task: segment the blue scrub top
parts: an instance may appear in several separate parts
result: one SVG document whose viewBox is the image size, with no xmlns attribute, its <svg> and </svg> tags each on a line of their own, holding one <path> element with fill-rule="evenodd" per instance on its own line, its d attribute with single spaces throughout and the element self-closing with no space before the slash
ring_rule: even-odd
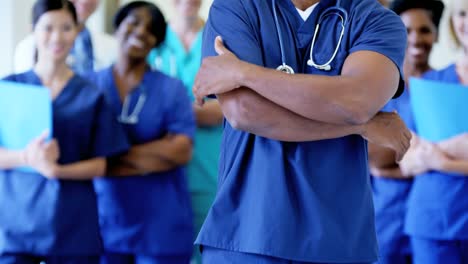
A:
<svg viewBox="0 0 468 264">
<path fill-rule="evenodd" d="M 176 33 L 168 25 L 165 41 L 157 48 L 153 49 L 148 57 L 148 61 L 151 66 L 173 77 L 180 79 L 184 84 L 187 90 L 189 97 L 194 101 L 194 96 L 192 90 L 196 75 L 200 67 L 201 62 L 202 42 L 202 31 L 201 29 L 188 52 L 185 48 Z M 195 195 L 214 195 L 217 185 L 217 181 L 218 165 L 222 135 L 222 124 L 216 126 L 198 127 L 195 136 L 193 153 L 193 157 L 187 168 L 187 172 L 190 191 Z M 207 209 L 212 205 L 207 203 L 196 205 Z"/>
<path fill-rule="evenodd" d="M 411 179 L 393 179 L 377 177 L 371 177 L 375 210 L 376 228 L 380 251 L 382 255 L 399 254 L 410 254 L 410 244 L 408 236 L 404 232 L 404 224 L 407 207 L 407 202 L 413 180 Z M 390 101 L 383 107 L 382 111 L 390 112 L 397 111 L 400 116 L 410 130 L 415 131 L 415 125 L 411 108 L 410 93 L 406 88 L 399 98 Z"/>
<path fill-rule="evenodd" d="M 100 236 L 95 192 L 91 181 L 49 180 L 37 173 L 31 173 L 9 170 L 0 170 L 0 253 L 25 253 L 39 255 L 99 255 L 103 249 Z M 115 120 L 102 92 L 93 85 L 75 74 L 69 81 L 63 90 L 53 102 L 53 137 L 57 139 L 60 149 L 59 164 L 68 164 L 96 157 L 103 157 L 122 153 L 128 149 L 128 144 L 122 128 Z M 32 70 L 24 73 L 5 77 L 6 80 L 42 86 L 41 81 Z"/>
<path fill-rule="evenodd" d="M 409 200 L 405 231 L 410 235 L 418 237 L 439 240 L 468 240 L 468 179 L 467 175 L 458 175 L 435 171 L 426 173 L 415 177 L 413 188 Z M 424 79 L 460 84 L 461 83 L 456 72 L 455 64 L 439 71 L 430 71 L 423 76 Z"/>
<path fill-rule="evenodd" d="M 361 136 L 351 136 L 328 140 L 295 143 L 272 140 L 234 129 L 225 121 L 220 166 L 218 194 L 198 237 L 196 243 L 217 248 L 265 255 L 292 260 L 310 262 L 371 262 L 377 259 L 377 245 L 374 226 L 374 213 L 367 162 L 367 143 Z M 326 8 L 335 5 L 335 1 L 322 0 L 305 23 L 290 0 L 277 0 L 278 14 L 283 38 L 286 61 L 296 72 L 336 76 L 340 74 L 344 61 L 349 54 L 363 50 L 378 52 L 386 56 L 400 68 L 403 61 L 406 44 L 406 30 L 399 17 L 373 0 L 341 1 L 349 14 L 349 19 L 339 51 L 328 72 L 315 69 L 307 66 L 308 54 L 318 16 Z M 242 60 L 270 68 L 275 68 L 281 64 L 281 56 L 272 9 L 271 1 L 259 0 L 246 1 L 230 0 L 214 0 L 204 34 L 203 57 L 216 55 L 213 45 L 216 36 L 222 36 L 226 46 Z M 334 16 L 322 22 L 313 57 L 317 63 L 323 63 L 331 57 L 341 31 L 340 20 Z"/>
<path fill-rule="evenodd" d="M 169 171 L 160 173 L 152 173 L 139 176 L 113 178 L 109 177 L 95 180 L 95 186 L 98 198 L 99 214 L 101 228 L 105 249 L 112 252 L 127 253 L 136 253 L 150 255 L 190 255 L 192 250 L 193 233 L 191 204 L 187 187 L 185 170 L 182 166 Z M 130 93 L 130 112 L 132 112 L 143 89 L 148 97 L 139 115 L 139 122 L 135 125 L 124 125 L 129 142 L 133 145 L 142 144 L 159 139 L 168 134 L 183 134 L 192 139 L 195 131 L 195 123 L 191 103 L 181 82 L 160 72 L 148 70 L 144 75 L 141 85 Z M 90 77 L 100 88 L 104 89 L 107 96 L 112 105 L 114 118 L 121 114 L 122 107 L 111 66 L 97 73 Z"/>
</svg>

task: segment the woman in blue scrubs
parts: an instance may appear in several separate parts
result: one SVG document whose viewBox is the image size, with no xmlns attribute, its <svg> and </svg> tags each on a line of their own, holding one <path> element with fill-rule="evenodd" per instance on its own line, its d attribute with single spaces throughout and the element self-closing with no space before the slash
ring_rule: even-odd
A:
<svg viewBox="0 0 468 264">
<path fill-rule="evenodd" d="M 187 168 L 187 176 L 194 214 L 194 235 L 198 234 L 216 194 L 218 166 L 222 133 L 222 123 L 223 117 L 221 109 L 217 100 L 208 100 L 203 107 L 193 106 L 196 117 L 197 127 L 195 136 L 193 157 Z M 200 66 L 202 47 L 202 38 L 204 22 L 199 13 L 202 2 L 201 0 L 172 0 L 174 8 L 178 15 L 167 27 L 167 34 L 164 42 L 152 51 L 147 59 L 153 68 L 160 70 L 173 77 L 179 78 L 184 84 L 190 97 L 194 99 L 192 89 L 196 74 Z M 194 251 L 194 257 L 193 264 L 202 262 L 197 246 Z"/>
<path fill-rule="evenodd" d="M 24 73 L 12 75 L 5 78 L 10 81 L 45 86 L 50 90 L 52 96 L 53 122 L 53 140 L 46 141 L 47 133 L 36 138 L 23 150 L 0 149 L 0 264 L 38 264 L 44 262 L 48 264 L 65 264 L 98 263 L 102 248 L 99 227 L 96 197 L 91 179 L 105 174 L 107 163 L 105 157 L 120 154 L 128 148 L 123 130 L 115 120 L 102 92 L 93 85 L 75 74 L 66 64 L 66 58 L 74 42 L 77 32 L 77 17 L 73 6 L 69 1 L 47 0 L 38 0 L 33 7 L 33 18 L 34 34 L 37 45 L 37 62 L 33 69 Z M 37 172 L 25 172 L 13 169 L 25 166 L 30 167 Z"/>
<path fill-rule="evenodd" d="M 375 208 L 376 228 L 380 251 L 379 264 L 400 264 L 411 263 L 411 251 L 409 238 L 404 232 L 404 222 L 407 204 L 407 198 L 410 192 L 414 175 L 403 174 L 395 160 L 395 154 L 392 150 L 373 145 L 369 145 L 369 156 L 371 172 L 374 177 L 372 183 Z M 408 41 L 403 67 L 406 85 L 410 77 L 421 77 L 423 73 L 430 70 L 429 57 L 433 45 L 437 38 L 437 29 L 440 21 L 444 6 L 442 2 L 437 0 L 394 0 L 389 7 L 400 16 L 408 32 Z M 415 127 L 410 104 L 410 90 L 408 86 L 398 99 L 391 100 L 382 111 L 397 111 L 410 130 L 415 131 Z"/>
<path fill-rule="evenodd" d="M 100 0 L 70 0 L 76 8 L 78 24 L 78 35 L 67 59 L 67 64 L 72 68 L 74 72 L 80 75 L 84 75 L 87 73 L 107 67 L 115 61 L 116 53 L 116 42 L 111 36 L 106 33 L 91 29 L 86 26 L 89 17 L 97 10 Z M 35 63 L 34 55 L 35 45 L 33 34 L 31 34 L 18 43 L 15 50 L 14 65 L 15 73 L 19 73 L 30 69 Z"/>
<path fill-rule="evenodd" d="M 378 253 L 374 227 L 374 214 L 367 162 L 367 141 L 387 146 L 397 151 L 397 159 L 401 158 L 409 145 L 410 133 L 396 113 L 377 113 L 389 100 L 403 89 L 400 72 L 406 45 L 406 30 L 399 17 L 374 0 L 337 1 L 333 0 L 274 1 L 262 0 L 243 1 L 229 0 L 214 0 L 204 32 L 203 55 L 204 59 L 194 85 L 194 94 L 199 102 L 206 95 L 216 94 L 225 116 L 218 189 L 214 203 L 196 241 L 202 248 L 203 263 L 371 263 L 377 260 Z"/>
<path fill-rule="evenodd" d="M 106 252 L 102 259 L 102 263 L 116 264 L 125 263 L 183 264 L 189 263 L 193 245 L 192 213 L 184 166 L 191 159 L 192 141 L 195 130 L 195 123 L 191 104 L 183 83 L 160 72 L 151 70 L 145 59 L 150 51 L 164 41 L 166 25 L 163 15 L 157 7 L 149 2 L 135 1 L 124 6 L 119 10 L 114 19 L 115 35 L 119 43 L 119 56 L 117 62 L 109 68 L 95 74 L 92 78 L 97 85 L 104 89 L 113 108 L 115 118 L 119 120 L 124 127 L 129 141 L 132 145 L 128 153 L 114 161 L 109 174 L 114 176 L 96 180 L 95 184 L 98 200 L 102 237 Z"/>
<path fill-rule="evenodd" d="M 415 178 L 411 194 L 408 203 L 408 210 L 405 225 L 405 230 L 411 237 L 411 243 L 414 254 L 414 263 L 441 264 L 460 264 L 468 262 L 468 163 L 467 134 L 465 133 L 423 149 L 419 159 L 424 161 L 428 171 Z M 468 85 L 468 3 L 464 1 L 454 1 L 450 7 L 449 13 L 450 21 L 450 28 L 456 44 L 462 49 L 460 60 L 442 70 L 425 73 L 423 78 L 431 80 Z"/>
</svg>

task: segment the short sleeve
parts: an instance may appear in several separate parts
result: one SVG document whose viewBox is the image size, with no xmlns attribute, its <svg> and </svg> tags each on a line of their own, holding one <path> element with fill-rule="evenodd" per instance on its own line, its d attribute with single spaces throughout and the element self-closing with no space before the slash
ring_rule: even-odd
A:
<svg viewBox="0 0 468 264">
<path fill-rule="evenodd" d="M 188 136 L 192 140 L 193 140 L 196 128 L 195 118 L 191 101 L 182 82 L 174 79 L 170 79 L 174 82 L 168 89 L 171 93 L 170 100 L 165 101 L 168 103 L 166 110 L 167 122 L 167 129 L 168 133 L 175 134 L 182 134 Z"/>
<path fill-rule="evenodd" d="M 216 56 L 217 54 L 214 48 L 214 44 L 216 36 L 221 36 L 226 47 L 240 59 L 247 62 L 258 65 L 263 66 L 262 52 L 256 32 L 250 21 L 246 10 L 241 1 L 235 0 L 214 0 L 210 9 L 208 21 L 203 32 L 202 49 L 202 59 L 211 56 Z M 216 97 L 213 95 L 208 96 L 212 99 Z"/>
<path fill-rule="evenodd" d="M 403 92 L 404 86 L 402 66 L 403 64 L 407 42 L 407 33 L 404 25 L 399 16 L 392 12 L 380 6 L 378 6 L 370 11 L 360 19 L 350 24 L 353 38 L 350 53 L 364 50 L 377 52 L 389 58 L 397 67 L 400 73 L 400 81 L 398 90 L 394 97 L 395 98 L 399 96 Z"/>
<path fill-rule="evenodd" d="M 217 56 L 214 47 L 214 41 L 217 36 L 221 36 L 227 48 L 233 52 L 240 59 L 247 62 L 259 65 L 263 65 L 262 54 L 258 38 L 253 25 L 250 20 L 244 5 L 244 1 L 234 0 L 215 0 L 212 5 L 209 13 L 209 17 L 203 35 L 202 54 L 202 58 L 209 56 Z"/>
<path fill-rule="evenodd" d="M 121 154 L 127 151 L 130 147 L 128 140 L 123 127 L 117 120 L 113 113 L 111 108 L 108 102 L 105 98 L 104 94 L 101 93 L 97 100 L 97 104 L 93 126 L 92 135 L 92 157 L 108 157 Z"/>
<path fill-rule="evenodd" d="M 2 78 L 2 80 L 7 81 L 16 82 L 17 80 L 16 75 L 12 74 L 7 76 L 6 76 Z"/>
</svg>

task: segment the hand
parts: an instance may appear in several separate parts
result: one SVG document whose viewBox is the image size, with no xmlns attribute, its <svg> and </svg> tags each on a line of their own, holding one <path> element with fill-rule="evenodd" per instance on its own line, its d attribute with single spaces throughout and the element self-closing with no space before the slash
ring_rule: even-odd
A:
<svg viewBox="0 0 468 264">
<path fill-rule="evenodd" d="M 50 178 L 55 177 L 55 170 L 57 165 L 57 161 L 60 155 L 59 147 L 57 141 L 54 139 L 46 143 L 46 137 L 47 139 L 49 132 L 44 132 L 38 137 L 32 140 L 28 145 L 24 151 L 26 164 L 34 169 L 44 176 Z"/>
<path fill-rule="evenodd" d="M 426 172 L 430 169 L 422 157 L 422 153 L 426 147 L 426 146 L 431 144 L 431 143 L 421 138 L 414 134 L 410 142 L 410 147 L 399 164 L 400 169 L 403 175 L 411 175 L 416 176 Z"/>
<path fill-rule="evenodd" d="M 433 144 L 426 144 L 421 149 L 421 157 L 420 155 L 421 160 L 423 160 L 427 167 L 433 170 L 443 170 L 444 166 L 450 159 L 450 157 L 443 152 L 437 145 Z"/>
<path fill-rule="evenodd" d="M 456 159 L 468 159 L 468 133 L 464 133 L 460 134 L 443 141 L 439 142 L 437 145 L 440 149 L 448 155 Z"/>
<path fill-rule="evenodd" d="M 396 155 L 396 162 L 400 161 L 406 152 L 410 145 L 410 142 L 412 135 L 397 113 L 378 112 L 367 124 L 364 125 L 363 133 L 361 135 L 369 142 L 373 144 L 389 148 L 395 151 Z"/>
<path fill-rule="evenodd" d="M 230 51 L 224 46 L 222 39 L 218 36 L 215 40 L 215 49 L 218 55 L 215 57 L 209 57 L 204 59 L 194 82 L 193 91 L 196 101 L 199 105 L 203 105 L 203 98 L 209 95 L 216 94 L 221 94 L 235 89 L 241 87 L 240 81 L 245 64 L 241 61 Z"/>
<path fill-rule="evenodd" d="M 412 175 L 404 175 L 401 171 L 399 167 L 389 168 L 378 168 L 374 166 L 370 166 L 370 172 L 372 176 L 377 177 L 385 178 L 400 179 L 408 179 L 412 177 Z"/>
</svg>

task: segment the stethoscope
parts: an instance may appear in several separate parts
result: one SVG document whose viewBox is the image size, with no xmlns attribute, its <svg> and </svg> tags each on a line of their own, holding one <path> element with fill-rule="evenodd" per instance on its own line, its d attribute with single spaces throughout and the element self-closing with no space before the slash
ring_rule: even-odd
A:
<svg viewBox="0 0 468 264">
<path fill-rule="evenodd" d="M 348 19 L 348 15 L 347 11 L 340 7 L 341 0 L 338 0 L 336 6 L 330 7 L 323 11 L 318 20 L 318 22 L 315 28 L 314 34 L 311 45 L 310 52 L 310 57 L 306 64 L 319 70 L 330 71 L 331 69 L 331 63 L 336 56 L 342 41 L 345 29 Z M 313 51 L 315 46 L 316 38 L 318 34 L 320 28 L 320 24 L 328 17 L 333 15 L 337 15 L 341 20 L 341 27 L 342 27 L 339 39 L 332 56 L 326 63 L 322 64 L 318 64 L 314 62 L 313 55 Z M 281 56 L 282 64 L 275 69 L 289 74 L 293 74 L 295 73 L 292 67 L 287 64 L 286 63 L 284 48 L 282 37 L 282 33 L 280 29 L 278 17 L 277 12 L 276 0 L 272 0 L 272 4 L 274 19 L 279 41 Z"/>
<path fill-rule="evenodd" d="M 169 75 L 172 77 L 176 78 L 177 76 L 177 63 L 175 55 L 172 54 L 172 51 L 169 57 Z M 152 66 L 152 69 L 155 70 L 161 70 L 163 66 L 163 60 L 162 56 L 158 55 L 157 55 L 154 60 L 154 66 Z"/>
<path fill-rule="evenodd" d="M 123 124 L 127 124 L 132 125 L 137 124 L 139 120 L 139 115 L 142 110 L 143 107 L 147 98 L 147 94 L 146 87 L 142 84 L 139 86 L 140 94 L 138 98 L 134 110 L 130 113 L 129 114 L 130 100 L 130 94 L 126 95 L 123 104 L 121 112 L 119 118 L 118 116 L 118 121 Z"/>
</svg>

